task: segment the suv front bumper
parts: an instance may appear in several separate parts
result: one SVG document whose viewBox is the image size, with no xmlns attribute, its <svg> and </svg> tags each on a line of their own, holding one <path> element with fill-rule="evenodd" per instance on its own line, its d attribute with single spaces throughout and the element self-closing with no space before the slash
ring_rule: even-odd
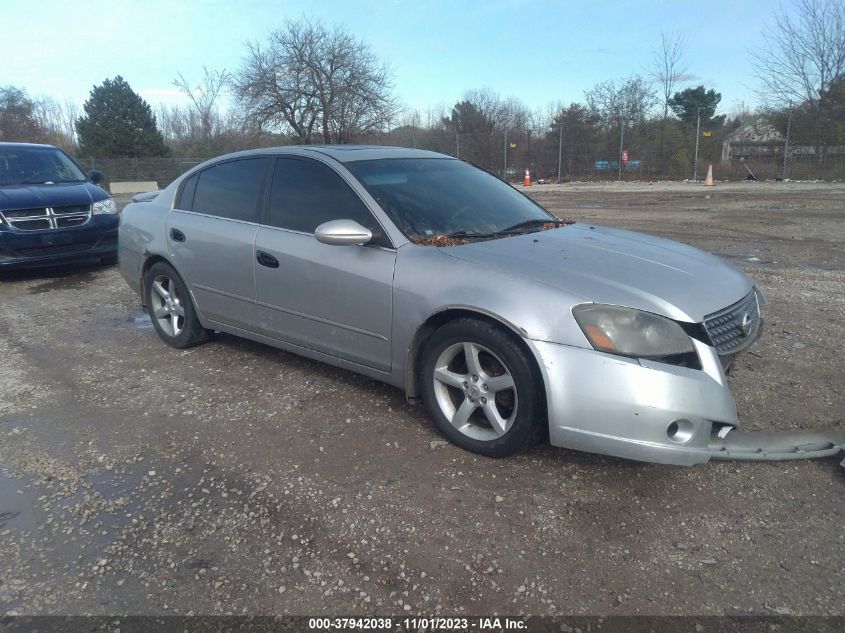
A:
<svg viewBox="0 0 845 633">
<path fill-rule="evenodd" d="M 117 231 L 119 215 L 96 215 L 82 226 L 64 229 L 55 229 L 35 231 L 22 231 L 10 230 L 6 227 L 0 227 L 0 269 L 6 269 L 45 266 L 117 256 Z"/>
</svg>

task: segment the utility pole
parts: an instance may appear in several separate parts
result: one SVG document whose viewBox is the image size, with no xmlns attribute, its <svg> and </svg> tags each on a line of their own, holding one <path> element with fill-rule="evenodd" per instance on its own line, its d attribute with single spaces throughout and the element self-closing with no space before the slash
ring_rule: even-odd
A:
<svg viewBox="0 0 845 633">
<path fill-rule="evenodd" d="M 503 139 L 503 154 L 504 158 L 503 163 L 503 175 L 502 177 L 503 181 L 507 182 L 507 148 L 508 144 L 507 139 L 507 129 L 506 127 L 503 134 L 504 141 Z"/>
<path fill-rule="evenodd" d="M 697 176 L 698 154 L 699 150 L 700 130 L 701 108 L 698 108 L 697 113 L 696 141 L 695 146 L 694 170 L 693 179 L 694 182 L 697 182 Z"/>
<path fill-rule="evenodd" d="M 527 163 L 526 167 L 532 168 L 531 161 L 531 138 L 532 130 L 528 129 L 527 132 L 527 154 L 526 163 Z M 536 173 L 535 178 L 536 180 Z"/>
<path fill-rule="evenodd" d="M 620 116 L 620 143 L 618 157 L 618 180 L 621 181 L 622 179 L 622 156 L 624 144 L 624 121 Z"/>
<path fill-rule="evenodd" d="M 559 146 L 558 161 L 557 178 L 559 184 L 561 181 L 562 149 L 563 128 L 563 112 L 560 116 L 559 127 Z"/>
<path fill-rule="evenodd" d="M 792 111 L 791 105 L 790 103 L 787 125 L 787 127 L 784 145 L 784 149 L 783 162 L 781 176 L 781 180 L 786 180 L 786 174 L 788 157 L 790 134 L 791 129 Z"/>
</svg>

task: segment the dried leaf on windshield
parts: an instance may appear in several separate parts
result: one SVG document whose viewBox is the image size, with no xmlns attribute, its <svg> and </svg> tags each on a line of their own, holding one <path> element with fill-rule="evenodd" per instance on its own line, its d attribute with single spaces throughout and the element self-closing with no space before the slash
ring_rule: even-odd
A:
<svg viewBox="0 0 845 633">
<path fill-rule="evenodd" d="M 450 237 L 441 234 L 439 235 L 421 237 L 419 236 L 411 238 L 411 241 L 418 245 L 443 247 L 467 244 L 470 240 L 463 238 Z"/>
<path fill-rule="evenodd" d="M 562 227 L 563 226 L 567 226 L 576 223 L 576 220 L 571 219 L 567 218 L 562 218 L 557 221 L 557 223 L 551 222 L 540 225 L 540 229 L 544 231 Z"/>
</svg>

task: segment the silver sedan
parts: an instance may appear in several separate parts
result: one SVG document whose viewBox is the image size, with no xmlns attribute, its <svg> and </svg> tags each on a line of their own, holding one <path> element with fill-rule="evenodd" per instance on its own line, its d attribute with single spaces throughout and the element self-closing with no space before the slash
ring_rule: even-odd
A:
<svg viewBox="0 0 845 633">
<path fill-rule="evenodd" d="M 203 343 L 214 330 L 242 336 L 354 371 L 401 388 L 413 402 L 421 400 L 439 431 L 458 446 L 488 456 L 507 456 L 548 436 L 553 445 L 647 461 L 689 465 L 744 447 L 726 448 L 725 438 L 739 423 L 724 368 L 759 337 L 763 297 L 746 275 L 714 256 L 682 244 L 633 232 L 557 219 L 514 188 L 465 162 L 435 153 L 397 148 L 350 146 L 259 149 L 220 157 L 192 169 L 158 194 L 130 204 L 122 214 L 119 236 L 120 271 L 140 295 L 162 340 L 177 349 Z"/>
</svg>

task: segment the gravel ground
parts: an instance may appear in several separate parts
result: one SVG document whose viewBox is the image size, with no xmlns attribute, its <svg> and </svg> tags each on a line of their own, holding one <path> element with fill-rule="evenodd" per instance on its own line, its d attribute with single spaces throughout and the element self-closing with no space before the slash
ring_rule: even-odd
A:
<svg viewBox="0 0 845 633">
<path fill-rule="evenodd" d="M 834 459 L 788 463 L 715 463 L 686 469 L 637 463 L 541 446 L 506 461 L 481 458 L 442 442 L 419 408 L 406 404 L 400 391 L 334 368 L 226 335 L 186 352 L 164 347 L 115 268 L 80 268 L 5 274 L 0 292 L 0 614 L 332 613 L 337 614 L 845 614 L 845 472 Z M 845 425 L 845 341 L 845 184 L 739 183 L 708 188 L 689 184 L 579 184 L 531 187 L 530 194 L 559 215 L 663 235 L 715 252 L 747 270 L 769 297 L 765 337 L 733 369 L 731 381 L 746 428 L 807 428 Z"/>
</svg>

